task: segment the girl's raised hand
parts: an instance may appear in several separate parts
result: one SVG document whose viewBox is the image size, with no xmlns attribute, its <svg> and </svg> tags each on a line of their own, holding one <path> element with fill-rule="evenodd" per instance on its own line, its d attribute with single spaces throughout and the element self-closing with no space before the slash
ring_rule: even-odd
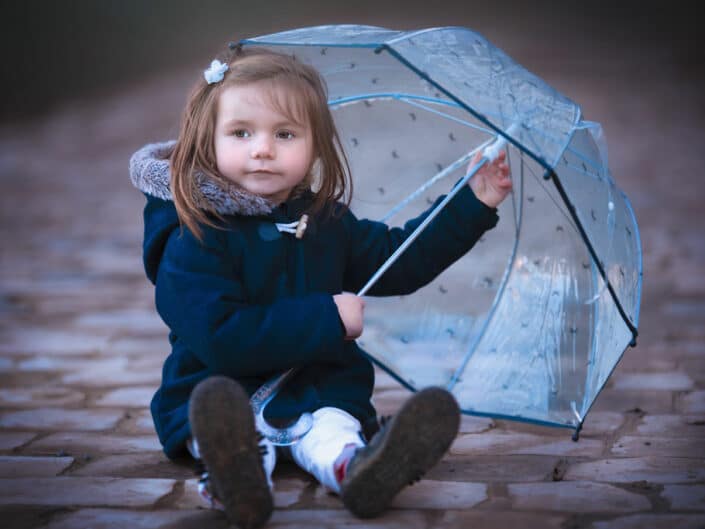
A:
<svg viewBox="0 0 705 529">
<path fill-rule="evenodd" d="M 363 323 L 364 301 L 361 297 L 351 293 L 341 293 L 343 294 L 334 295 L 333 299 L 336 304 L 337 308 L 346 331 L 345 340 L 353 340 L 357 338 L 362 334 L 363 328 Z"/>
<path fill-rule="evenodd" d="M 511 190 L 512 186 L 512 182 L 509 176 L 509 167 L 506 161 L 506 151 L 501 151 L 499 155 L 491 162 L 486 164 L 469 180 L 468 185 L 470 186 L 477 198 L 491 208 L 496 208 L 506 197 Z M 469 169 L 478 163 L 483 155 L 482 151 L 478 151 L 470 162 Z"/>
</svg>

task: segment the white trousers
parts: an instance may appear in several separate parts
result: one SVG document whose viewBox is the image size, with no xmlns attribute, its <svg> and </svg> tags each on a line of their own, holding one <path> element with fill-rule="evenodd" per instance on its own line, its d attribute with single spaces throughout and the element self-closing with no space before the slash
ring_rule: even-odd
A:
<svg viewBox="0 0 705 529">
<path fill-rule="evenodd" d="M 311 474 L 323 485 L 333 492 L 340 493 L 340 486 L 336 478 L 334 470 L 334 463 L 348 443 L 361 447 L 365 444 L 360 436 L 361 426 L 358 420 L 344 410 L 332 407 L 325 407 L 317 410 L 313 413 L 313 424 L 311 430 L 298 442 L 282 451 L 288 453 L 298 466 Z M 273 486 L 271 477 L 276 464 L 277 450 L 268 440 L 264 439 L 260 444 L 267 446 L 267 452 L 263 459 L 263 464 L 270 488 Z M 197 442 L 190 438 L 187 446 L 193 457 L 199 458 Z"/>
</svg>

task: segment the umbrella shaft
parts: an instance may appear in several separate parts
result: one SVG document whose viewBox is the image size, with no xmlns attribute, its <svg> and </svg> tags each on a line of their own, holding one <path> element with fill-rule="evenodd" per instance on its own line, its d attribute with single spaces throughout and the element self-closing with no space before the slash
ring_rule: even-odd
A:
<svg viewBox="0 0 705 529">
<path fill-rule="evenodd" d="M 369 290 L 388 269 L 399 257 L 416 239 L 425 228 L 440 212 L 448 203 L 477 172 L 482 166 L 490 160 L 488 157 L 484 156 L 460 181 L 451 191 L 428 215 L 423 221 L 374 274 L 357 294 L 359 296 L 365 295 Z"/>
</svg>

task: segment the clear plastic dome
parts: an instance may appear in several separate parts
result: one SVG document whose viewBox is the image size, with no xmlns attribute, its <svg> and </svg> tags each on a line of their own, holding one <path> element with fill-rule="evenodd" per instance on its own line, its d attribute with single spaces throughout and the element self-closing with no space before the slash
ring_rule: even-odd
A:
<svg viewBox="0 0 705 529">
<path fill-rule="evenodd" d="M 499 207 L 500 222 L 475 248 L 421 290 L 403 297 L 368 298 L 364 333 L 359 343 L 375 361 L 412 390 L 435 384 L 453 391 L 464 412 L 578 428 L 627 346 L 636 338 L 641 288 L 641 250 L 636 219 L 626 196 L 618 189 L 609 172 L 604 138 L 599 124 L 582 120 L 581 108 L 516 63 L 481 36 L 465 28 L 441 28 L 402 32 L 367 26 L 319 26 L 243 40 L 244 46 L 265 46 L 291 53 L 317 68 L 327 81 L 330 104 L 351 165 L 355 192 L 351 206 L 356 215 L 398 225 L 426 210 L 437 196 L 448 193 L 465 171 L 469 157 L 501 134 L 507 137 L 514 192 Z"/>
</svg>

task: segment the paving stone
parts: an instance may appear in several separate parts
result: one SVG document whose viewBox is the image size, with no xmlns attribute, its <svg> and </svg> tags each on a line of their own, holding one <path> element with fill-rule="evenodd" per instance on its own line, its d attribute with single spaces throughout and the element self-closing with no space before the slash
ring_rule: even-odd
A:
<svg viewBox="0 0 705 529">
<path fill-rule="evenodd" d="M 162 361 L 167 357 L 171 350 L 169 342 L 162 337 L 152 338 L 154 337 L 147 337 L 133 338 L 128 336 L 117 338 L 106 345 L 105 354 L 123 357 L 143 357 L 141 356 L 155 357 Z"/>
<path fill-rule="evenodd" d="M 37 457 L 15 456 L 4 456 L 0 455 L 0 478 L 41 477 L 55 476 L 59 474 L 73 463 L 74 459 L 70 457 Z"/>
<path fill-rule="evenodd" d="M 163 354 L 144 354 L 139 357 L 135 356 L 129 357 L 128 368 L 131 371 L 138 371 L 147 370 L 154 372 L 161 373 L 165 358 L 167 357 L 170 351 L 168 351 Z M 168 342 L 166 339 L 162 340 L 166 343 L 168 348 Z"/>
<path fill-rule="evenodd" d="M 379 368 L 375 367 L 375 384 L 374 382 L 375 391 L 390 390 L 390 389 L 397 390 L 405 389 L 399 382 L 386 372 Z"/>
<path fill-rule="evenodd" d="M 120 425 L 117 431 L 117 433 L 125 435 L 140 435 L 149 434 L 157 436 L 153 420 L 149 409 L 139 410 L 131 409 L 126 414 L 126 418 Z"/>
<path fill-rule="evenodd" d="M 698 335 L 690 337 L 685 333 L 681 333 L 670 340 L 652 344 L 652 346 L 655 351 L 655 355 L 662 357 L 666 357 L 685 358 L 689 357 L 698 358 L 705 355 L 705 344 L 702 339 L 705 339 L 701 328 Z"/>
<path fill-rule="evenodd" d="M 83 528 L 98 529 L 173 529 L 177 527 L 181 529 L 226 529 L 229 525 L 224 515 L 218 511 L 208 510 L 189 511 L 185 510 L 163 510 L 135 511 L 112 509 L 82 509 L 77 511 L 55 516 L 45 529 L 79 529 Z"/>
<path fill-rule="evenodd" d="M 605 388 L 600 394 L 596 400 L 590 413 L 587 417 L 586 422 L 588 421 L 591 414 L 597 411 L 622 412 L 629 412 L 630 410 L 639 409 L 647 413 L 660 414 L 667 414 L 673 412 L 673 401 L 671 392 L 652 390 L 643 391 L 639 390 L 617 390 L 610 388 Z"/>
<path fill-rule="evenodd" d="M 616 432 L 624 423 L 624 414 L 615 412 L 603 411 L 590 411 L 586 417 L 580 435 L 581 440 L 586 437 L 599 436 Z"/>
<path fill-rule="evenodd" d="M 543 481 L 551 478 L 553 471 L 559 460 L 559 457 L 549 456 L 521 455 L 509 455 L 493 456 L 484 455 L 480 457 L 446 457 L 425 475 L 429 480 L 448 481 L 481 482 L 485 483 L 500 482 L 526 482 Z"/>
<path fill-rule="evenodd" d="M 626 373 L 614 378 L 614 389 L 621 390 L 648 390 L 671 391 L 685 391 L 693 389 L 693 380 L 689 377 L 687 373 L 679 372 L 660 372 L 658 373 Z"/>
<path fill-rule="evenodd" d="M 685 439 L 661 437 L 650 436 L 646 437 L 636 436 L 623 436 L 616 441 L 611 450 L 613 454 L 632 457 L 650 456 L 667 457 L 688 457 L 693 458 L 702 457 L 703 453 L 703 439 Z"/>
<path fill-rule="evenodd" d="M 112 307 L 119 309 L 134 300 L 125 298 L 130 290 L 128 285 L 122 285 L 120 292 L 116 289 L 108 290 L 102 284 L 98 287 L 87 287 L 91 288 L 100 288 L 101 294 L 100 298 L 83 295 L 53 295 L 49 296 L 43 295 L 31 301 L 36 317 L 41 319 L 62 321 L 75 318 L 76 314 L 88 314 L 106 310 Z M 108 327 L 102 328 L 97 328 L 82 329 L 78 332 L 86 332 L 99 333 L 104 331 L 112 336 L 113 330 Z"/>
<path fill-rule="evenodd" d="M 651 457 L 644 457 L 640 458 L 628 458 L 610 459 L 570 464 L 563 479 L 573 481 L 578 480 L 620 483 L 642 481 L 653 483 L 678 483 L 697 482 L 705 480 L 705 460 L 697 460 L 681 458 Z"/>
<path fill-rule="evenodd" d="M 45 528 L 47 522 L 52 515 L 56 513 L 58 509 L 54 507 L 13 506 L 3 506 L 0 510 L 3 529 L 30 529 Z"/>
<path fill-rule="evenodd" d="M 701 321 L 705 314 L 705 301 L 698 299 L 692 299 L 682 300 L 673 300 L 663 306 L 663 312 L 668 315 L 673 315 L 681 317 L 690 318 Z M 705 293 L 705 287 L 699 284 L 697 274 L 696 274 L 692 283 L 688 282 L 686 288 L 678 293 L 691 297 L 698 288 L 700 294 Z M 681 278 L 681 276 L 690 274 L 676 274 L 680 281 L 689 281 L 690 278 Z M 692 271 L 695 272 L 696 263 L 692 263 L 694 267 Z"/>
<path fill-rule="evenodd" d="M 393 415 L 398 411 L 404 401 L 409 398 L 412 393 L 407 388 L 399 387 L 401 388 L 381 391 L 375 391 L 372 397 L 372 402 L 379 415 Z"/>
<path fill-rule="evenodd" d="M 145 453 L 134 453 L 102 456 L 94 457 L 88 462 L 79 468 L 70 472 L 71 476 L 121 477 L 128 478 L 145 478 L 156 477 L 183 480 L 195 477 L 193 463 L 184 461 L 183 463 L 177 464 L 169 460 L 163 453 L 153 451 Z"/>
<path fill-rule="evenodd" d="M 701 414 L 705 413 L 705 391 L 694 391 L 685 395 L 682 399 L 682 406 L 683 412 L 693 414 Z"/>
<path fill-rule="evenodd" d="M 93 273 L 102 274 L 110 277 L 115 275 L 143 277 L 144 273 L 140 255 L 127 253 L 123 251 L 119 251 L 115 248 L 93 248 L 82 250 L 80 257 L 83 265 Z"/>
<path fill-rule="evenodd" d="M 0 450 L 11 450 L 19 447 L 27 443 L 38 435 L 36 432 L 14 432 L 0 431 Z"/>
<path fill-rule="evenodd" d="M 103 329 L 107 328 L 115 330 L 125 330 L 132 333 L 155 334 L 164 335 L 167 331 L 167 327 L 154 310 L 132 309 L 134 310 L 120 310 L 100 312 L 95 312 L 82 315 L 75 319 L 75 324 L 79 327 L 93 329 Z"/>
<path fill-rule="evenodd" d="M 112 454 L 151 451 L 161 451 L 162 447 L 155 435 L 139 436 L 129 436 L 111 435 L 82 432 L 61 432 L 49 435 L 30 444 L 27 449 L 30 453 L 64 451 L 69 453 Z"/>
<path fill-rule="evenodd" d="M 308 486 L 313 489 L 314 492 L 312 496 L 303 499 L 301 507 L 305 508 L 328 509 L 345 509 L 339 496 L 321 485 L 312 476 Z"/>
<path fill-rule="evenodd" d="M 9 294 L 22 295 L 55 296 L 60 297 L 75 296 L 77 292 L 84 292 L 88 289 L 95 288 L 95 281 L 87 277 L 79 277 L 77 276 L 56 278 L 47 276 L 40 267 L 39 271 L 35 270 L 33 275 L 38 277 L 15 277 L 10 284 L 2 285 Z M 26 268 L 32 264 L 27 262 L 26 256 L 16 255 L 18 259 L 15 267 L 22 265 Z"/>
<path fill-rule="evenodd" d="M 603 521 L 596 521 L 589 527 L 592 529 L 696 529 L 703 529 L 703 515 L 669 514 L 636 514 Z"/>
<path fill-rule="evenodd" d="M 556 455 L 586 456 L 597 457 L 603 452 L 603 441 L 596 439 L 581 439 L 578 443 L 574 442 L 569 438 L 559 439 L 523 433 L 490 432 L 481 434 L 469 434 L 459 435 L 452 445 L 449 452 L 452 456 L 498 454 Z"/>
<path fill-rule="evenodd" d="M 281 509 L 291 507 L 299 502 L 304 489 L 307 485 L 305 481 L 294 479 L 274 479 L 275 486 L 273 493 L 275 508 Z M 171 506 L 181 509 L 207 508 L 207 504 L 200 495 L 198 491 L 198 478 L 185 480 L 183 494 Z"/>
<path fill-rule="evenodd" d="M 499 419 L 495 420 L 496 429 L 496 433 L 513 434 L 530 434 L 536 436 L 543 437 L 549 440 L 561 440 L 570 439 L 574 431 L 574 428 L 569 428 L 545 426 L 540 425 L 518 420 Z"/>
<path fill-rule="evenodd" d="M 426 529 L 428 526 L 422 511 L 406 511 L 390 510 L 371 520 L 358 519 L 344 509 L 321 510 L 293 509 L 280 509 L 274 511 L 270 520 L 266 525 L 267 529 L 285 528 L 290 529 L 336 529 L 342 527 L 353 529 L 368 529 L 372 527 L 380 529 Z"/>
<path fill-rule="evenodd" d="M 700 438 L 705 437 L 705 416 L 683 415 L 645 415 L 636 429 L 634 435 L 688 438 Z"/>
<path fill-rule="evenodd" d="M 488 431 L 496 426 L 493 420 L 489 418 L 465 415 L 462 415 L 459 429 L 459 433 L 480 433 Z"/>
<path fill-rule="evenodd" d="M 96 406 L 128 407 L 137 408 L 144 408 L 149 407 L 150 402 L 157 388 L 152 386 L 144 387 L 133 387 L 116 389 L 105 394 L 95 401 Z"/>
<path fill-rule="evenodd" d="M 442 481 L 423 479 L 412 486 L 406 487 L 393 500 L 391 508 L 396 509 L 414 509 L 435 510 L 458 509 L 469 509 L 487 500 L 487 485 L 480 483 L 473 483 L 457 481 Z M 304 504 L 302 506 L 324 509 L 340 509 L 345 508 L 337 495 L 329 491 L 324 487 L 316 483 L 312 503 L 308 505 Z M 305 481 L 299 481 L 304 485 L 308 485 Z"/>
<path fill-rule="evenodd" d="M 0 415 L 0 427 L 7 428 L 18 428 L 44 430 L 79 430 L 94 431 L 114 428 L 123 416 L 123 411 L 79 409 L 38 408 L 34 409 L 7 413 Z"/>
<path fill-rule="evenodd" d="M 559 512 L 582 513 L 615 513 L 651 510 L 651 503 L 644 497 L 610 485 L 581 481 L 572 482 L 568 481 L 547 483 L 515 484 L 508 485 L 508 490 L 514 509 L 537 510 L 546 510 Z"/>
<path fill-rule="evenodd" d="M 13 331 L 4 339 L 0 341 L 0 355 L 25 355 L 29 354 L 62 355 L 83 355 L 100 351 L 107 344 L 107 338 L 93 333 L 89 334 L 81 331 L 61 330 L 51 330 L 40 328 L 24 328 Z"/>
<path fill-rule="evenodd" d="M 705 485 L 702 484 L 702 477 L 700 485 L 666 485 L 661 495 L 668 500 L 672 509 L 678 511 L 701 511 L 704 515 L 703 521 L 705 527 Z"/>
<path fill-rule="evenodd" d="M 661 372 L 678 371 L 678 362 L 676 357 L 672 354 L 665 353 L 663 346 L 660 348 L 648 347 L 653 344 L 646 343 L 638 345 L 636 349 L 629 348 L 624 354 L 612 376 L 617 378 L 629 373 L 631 374 Z"/>
<path fill-rule="evenodd" d="M 18 362 L 18 371 L 64 371 L 68 372 L 75 371 L 87 371 L 93 373 L 104 372 L 108 373 L 114 370 L 124 369 L 127 364 L 127 359 L 119 358 L 86 358 L 66 357 L 39 356 Z"/>
<path fill-rule="evenodd" d="M 393 500 L 392 507 L 402 509 L 426 509 L 433 510 L 470 509 L 488 499 L 486 484 L 479 483 L 422 480 L 415 484 L 402 490 Z"/>
<path fill-rule="evenodd" d="M 5 407 L 30 407 L 34 408 L 38 407 L 57 406 L 76 404 L 84 400 L 84 395 L 82 392 L 69 388 L 58 386 L 51 386 L 47 387 L 39 386 L 41 387 L 0 389 L 0 406 Z"/>
<path fill-rule="evenodd" d="M 185 480 L 183 484 L 183 490 L 180 496 L 171 502 L 170 507 L 181 509 L 187 509 L 208 508 L 207 504 L 203 498 L 200 495 L 198 491 L 198 478 Z"/>
<path fill-rule="evenodd" d="M 695 388 L 701 389 L 705 387 L 705 354 L 701 357 L 695 358 L 688 358 L 682 359 L 679 363 L 679 368 L 684 371 L 686 371 L 693 380 Z"/>
<path fill-rule="evenodd" d="M 460 529 L 501 529 L 510 528 L 533 529 L 563 529 L 566 517 L 554 514 L 535 514 L 523 512 L 510 512 L 494 511 L 490 512 L 477 510 L 461 510 L 459 511 L 449 511 L 444 513 L 441 519 L 436 522 L 432 527 Z"/>
<path fill-rule="evenodd" d="M 701 339 L 691 340 L 685 341 L 679 344 L 675 351 L 677 355 L 692 356 L 692 357 L 701 358 L 705 355 L 705 343 L 703 343 L 702 338 Z"/>
<path fill-rule="evenodd" d="M 175 481 L 168 479 L 136 479 L 77 477 L 55 477 L 53 478 L 32 478 L 0 479 L 0 505 L 26 505 L 49 506 L 104 506 L 127 507 L 149 507 L 162 497 L 171 492 Z"/>
<path fill-rule="evenodd" d="M 275 508 L 281 509 L 290 507 L 299 503 L 305 490 L 309 483 L 308 481 L 292 478 L 279 479 L 274 479 L 274 490 L 273 492 Z"/>
<path fill-rule="evenodd" d="M 157 369 L 145 371 L 134 370 L 125 368 L 117 369 L 108 369 L 107 366 L 96 366 L 95 369 L 87 369 L 64 375 L 60 381 L 65 384 L 94 388 L 99 388 L 123 386 L 138 386 L 149 385 L 158 386 L 161 381 L 161 371 Z"/>
</svg>

